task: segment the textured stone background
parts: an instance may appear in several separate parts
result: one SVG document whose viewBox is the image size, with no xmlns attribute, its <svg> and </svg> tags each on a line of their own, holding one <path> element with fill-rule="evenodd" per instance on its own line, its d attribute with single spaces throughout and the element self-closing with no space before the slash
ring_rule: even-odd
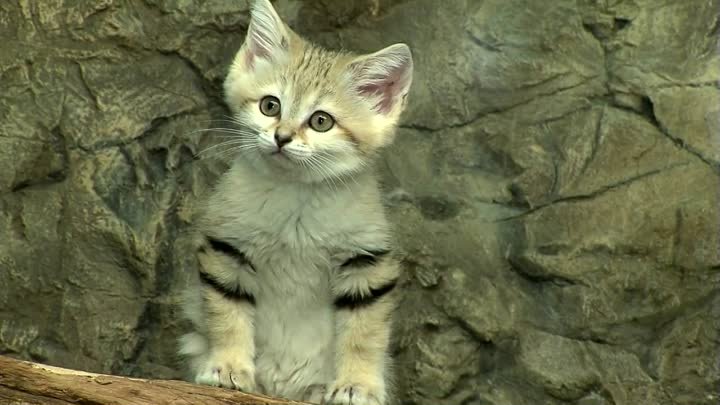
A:
<svg viewBox="0 0 720 405">
<path fill-rule="evenodd" d="M 297 31 L 322 44 L 367 52 L 401 40 L 411 44 L 416 62 L 416 79 L 399 137 L 380 165 L 398 238 L 406 253 L 406 302 L 401 310 L 395 353 L 399 362 L 401 403 L 422 405 L 623 404 L 717 404 L 720 381 L 720 99 L 719 6 L 716 0 L 277 0 L 277 8 Z M 245 0 L 6 0 L 0 6 L 0 353 L 94 371 L 160 377 L 179 377 L 173 341 L 183 327 L 173 303 L 194 268 L 186 249 L 192 206 L 223 169 L 222 163 L 192 157 L 215 140 L 192 131 L 216 125 L 225 113 L 220 86 L 228 62 L 241 43 L 249 17 Z"/>
</svg>

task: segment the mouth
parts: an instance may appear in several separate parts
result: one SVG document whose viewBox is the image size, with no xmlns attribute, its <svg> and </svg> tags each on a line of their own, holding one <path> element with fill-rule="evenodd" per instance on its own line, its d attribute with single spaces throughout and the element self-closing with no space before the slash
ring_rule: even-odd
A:
<svg viewBox="0 0 720 405">
<path fill-rule="evenodd" d="M 268 155 L 273 159 L 286 161 L 291 159 L 283 152 L 281 148 L 273 151 Z"/>
</svg>

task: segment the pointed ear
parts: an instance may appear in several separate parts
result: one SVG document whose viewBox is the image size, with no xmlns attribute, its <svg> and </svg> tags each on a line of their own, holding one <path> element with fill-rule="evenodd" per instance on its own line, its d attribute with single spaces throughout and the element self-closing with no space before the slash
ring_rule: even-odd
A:
<svg viewBox="0 0 720 405">
<path fill-rule="evenodd" d="M 410 89 L 413 73 L 413 63 L 411 51 L 407 45 L 401 43 L 392 45 L 372 54 L 362 56 L 350 63 L 350 72 L 353 85 L 360 96 L 370 101 L 376 111 L 383 114 L 388 114 L 404 107 L 406 96 Z"/>
<path fill-rule="evenodd" d="M 269 0 L 255 0 L 251 9 L 251 15 L 250 22 L 243 49 L 245 62 L 249 68 L 254 66 L 256 59 L 260 58 L 268 60 L 275 59 L 282 54 L 288 51 L 289 45 L 289 34 L 288 29 L 277 14 Z"/>
</svg>

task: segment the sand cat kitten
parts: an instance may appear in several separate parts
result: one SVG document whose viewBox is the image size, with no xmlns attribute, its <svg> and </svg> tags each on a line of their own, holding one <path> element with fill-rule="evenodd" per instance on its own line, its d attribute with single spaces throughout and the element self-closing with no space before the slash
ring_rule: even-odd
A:
<svg viewBox="0 0 720 405">
<path fill-rule="evenodd" d="M 182 337 L 180 353 L 186 356 L 195 382 L 284 397 L 332 404 L 379 405 L 388 403 L 388 349 L 391 319 L 398 292 L 395 288 L 400 270 L 391 253 L 390 231 L 370 164 L 380 148 L 390 143 L 411 84 L 413 65 L 409 47 L 400 43 L 365 56 L 324 50 L 304 40 L 283 23 L 268 0 L 255 1 L 247 36 L 231 67 L 225 83 L 226 100 L 236 119 L 244 125 L 236 139 L 237 155 L 205 205 L 198 228 L 204 239 L 198 252 L 199 270 L 198 285 L 191 286 L 184 309 L 195 330 Z"/>
</svg>

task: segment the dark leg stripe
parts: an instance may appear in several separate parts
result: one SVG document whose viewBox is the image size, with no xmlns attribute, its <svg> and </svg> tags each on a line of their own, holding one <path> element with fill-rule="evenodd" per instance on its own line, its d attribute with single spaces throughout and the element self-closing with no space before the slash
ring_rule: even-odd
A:
<svg viewBox="0 0 720 405">
<path fill-rule="evenodd" d="M 369 295 L 362 296 L 358 294 L 348 294 L 340 296 L 335 299 L 334 304 L 337 309 L 357 309 L 362 307 L 366 307 L 374 303 L 384 296 L 392 291 L 397 286 L 397 280 L 392 280 L 386 284 L 377 288 L 370 289 Z"/>
<path fill-rule="evenodd" d="M 226 286 L 221 283 L 214 277 L 207 273 L 200 271 L 199 273 L 201 281 L 206 285 L 212 288 L 226 297 L 226 298 L 237 301 L 247 301 L 254 305 L 255 303 L 255 297 L 251 294 L 244 291 L 238 288 L 231 288 Z"/>
<path fill-rule="evenodd" d="M 341 266 L 341 268 L 355 268 L 371 266 L 376 264 L 378 260 L 390 252 L 387 250 L 379 250 L 375 251 L 368 251 L 368 254 L 362 254 L 352 257 L 344 262 Z"/>
<path fill-rule="evenodd" d="M 207 237 L 208 243 L 211 249 L 219 253 L 224 254 L 233 258 L 241 264 L 245 264 L 250 266 L 254 271 L 255 269 L 252 264 L 247 258 L 245 254 L 232 245 L 224 241 L 215 238 Z"/>
</svg>

